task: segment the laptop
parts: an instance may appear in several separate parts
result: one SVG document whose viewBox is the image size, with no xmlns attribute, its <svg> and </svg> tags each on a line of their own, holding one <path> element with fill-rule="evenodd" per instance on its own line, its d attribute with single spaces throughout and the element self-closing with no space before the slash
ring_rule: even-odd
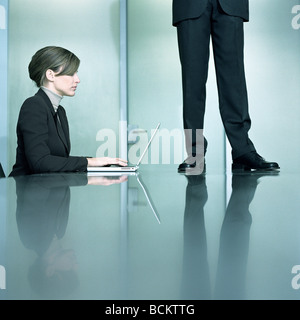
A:
<svg viewBox="0 0 300 320">
<path fill-rule="evenodd" d="M 108 166 L 88 167 L 87 170 L 89 172 L 136 172 L 139 168 L 139 166 L 150 145 L 158 130 L 160 126 L 160 124 L 159 122 L 149 141 L 145 149 L 139 159 L 137 164 L 134 166 L 124 166 L 126 167 L 112 165 Z"/>
</svg>

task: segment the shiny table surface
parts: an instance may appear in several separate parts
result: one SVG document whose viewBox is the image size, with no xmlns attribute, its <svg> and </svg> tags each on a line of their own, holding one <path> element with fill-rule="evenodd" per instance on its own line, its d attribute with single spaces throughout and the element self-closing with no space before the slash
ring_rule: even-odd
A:
<svg viewBox="0 0 300 320">
<path fill-rule="evenodd" d="M 176 166 L 142 166 L 138 175 L 119 176 L 97 176 L 89 177 L 85 174 L 52 174 L 0 179 L 1 200 L 0 299 L 7 300 L 67 299 L 136 300 L 262 299 L 300 299 L 298 275 L 300 271 L 300 218 L 299 175 L 283 174 L 206 174 L 198 176 L 177 175 Z"/>
</svg>

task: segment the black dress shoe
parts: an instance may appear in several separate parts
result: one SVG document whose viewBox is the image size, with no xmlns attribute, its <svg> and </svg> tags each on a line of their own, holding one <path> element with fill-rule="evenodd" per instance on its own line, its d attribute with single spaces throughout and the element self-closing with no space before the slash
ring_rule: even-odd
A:
<svg viewBox="0 0 300 320">
<path fill-rule="evenodd" d="M 178 173 L 182 173 L 192 175 L 199 175 L 205 172 L 206 167 L 204 158 L 202 156 L 202 160 L 198 159 L 191 163 L 188 160 L 188 159 L 179 165 L 178 169 Z"/>
<path fill-rule="evenodd" d="M 184 161 L 184 162 L 180 164 L 178 168 L 178 172 L 185 172 L 187 168 L 188 169 L 195 168 L 196 166 L 196 162 L 189 164 Z"/>
<path fill-rule="evenodd" d="M 233 160 L 232 169 L 233 172 L 243 171 L 260 170 L 276 170 L 280 169 L 278 163 L 274 162 L 269 162 L 267 161 L 254 151 L 248 153 Z"/>
</svg>

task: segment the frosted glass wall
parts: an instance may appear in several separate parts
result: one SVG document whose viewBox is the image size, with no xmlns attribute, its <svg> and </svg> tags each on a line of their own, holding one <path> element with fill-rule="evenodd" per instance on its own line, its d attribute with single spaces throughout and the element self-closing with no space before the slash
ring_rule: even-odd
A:
<svg viewBox="0 0 300 320">
<path fill-rule="evenodd" d="M 245 47 L 246 71 L 247 75 L 250 110 L 252 117 L 252 127 L 250 135 L 258 150 L 265 158 L 279 162 L 282 173 L 299 172 L 299 166 L 294 165 L 300 161 L 300 152 L 298 147 L 300 143 L 300 102 L 299 98 L 300 78 L 300 0 L 250 0 L 250 22 L 245 25 L 245 34 L 246 38 Z"/>
<path fill-rule="evenodd" d="M 8 88 L 9 130 L 8 134 L 9 140 L 9 167 L 13 165 L 15 158 L 16 138 L 15 129 L 19 110 L 21 105 L 26 98 L 36 93 L 37 89 L 28 76 L 27 68 L 33 54 L 39 49 L 45 46 L 52 45 L 62 46 L 72 51 L 80 58 L 81 62 L 78 75 L 81 81 L 74 97 L 64 97 L 61 103 L 66 109 L 69 121 L 72 147 L 71 155 L 95 156 L 99 147 L 104 141 L 97 141 L 97 133 L 104 128 L 112 130 L 118 135 L 119 119 L 119 0 L 51 0 L 10 0 L 9 5 L 9 63 Z"/>
<path fill-rule="evenodd" d="M 259 153 L 267 159 L 278 161 L 284 172 L 300 170 L 292 164 L 299 160 L 300 154 L 298 150 L 299 140 L 300 115 L 298 94 L 300 81 L 300 13 L 299 0 L 250 0 L 250 22 L 244 24 L 245 30 L 245 62 L 249 101 L 250 113 L 252 120 L 250 135 Z M 129 82 L 129 122 L 145 129 L 153 128 L 158 121 L 162 121 L 162 128 L 166 128 L 170 133 L 174 129 L 182 129 L 182 106 L 180 64 L 178 56 L 176 30 L 172 25 L 172 0 L 128 0 L 129 32 L 128 50 Z M 219 115 L 214 66 L 211 58 L 207 90 L 207 102 L 205 124 L 205 134 L 209 141 L 209 146 L 207 156 L 207 171 L 213 173 L 225 172 L 225 145 L 224 132 Z M 227 163 L 231 165 L 231 149 L 227 148 Z M 165 148 L 170 148 L 166 143 Z"/>
<path fill-rule="evenodd" d="M 170 140 L 161 138 L 161 154 L 170 150 L 170 163 L 178 165 L 185 157 L 182 114 L 182 102 L 181 73 L 177 42 L 176 28 L 172 26 L 172 0 L 128 0 L 128 39 L 129 119 L 130 123 L 148 131 L 156 126 L 157 122 L 161 122 L 161 133 L 166 138 L 169 134 Z M 207 104 L 205 126 L 205 135 L 209 141 L 209 149 L 207 155 L 207 170 L 216 173 L 224 172 L 225 156 L 225 143 L 222 123 L 219 114 L 217 93 L 213 62 L 211 58 L 207 92 Z M 168 160 L 161 155 L 160 163 L 167 164 Z M 180 158 L 178 155 L 178 150 L 182 150 Z M 173 139 L 177 142 L 174 148 Z M 173 154 L 173 148 L 178 149 Z M 180 136 L 183 140 L 180 145 Z"/>
</svg>

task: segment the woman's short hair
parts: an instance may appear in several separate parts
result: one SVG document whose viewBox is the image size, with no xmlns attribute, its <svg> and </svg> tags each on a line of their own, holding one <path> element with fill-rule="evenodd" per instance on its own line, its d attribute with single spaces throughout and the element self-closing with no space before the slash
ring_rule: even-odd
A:
<svg viewBox="0 0 300 320">
<path fill-rule="evenodd" d="M 59 72 L 58 75 L 74 75 L 78 70 L 80 62 L 79 58 L 74 54 L 68 50 L 61 47 L 53 46 L 47 46 L 37 51 L 33 56 L 29 64 L 28 68 L 30 79 L 32 79 L 36 84 L 39 87 L 43 86 L 45 79 L 46 75 L 46 71 L 49 69 L 56 73 Z"/>
</svg>

